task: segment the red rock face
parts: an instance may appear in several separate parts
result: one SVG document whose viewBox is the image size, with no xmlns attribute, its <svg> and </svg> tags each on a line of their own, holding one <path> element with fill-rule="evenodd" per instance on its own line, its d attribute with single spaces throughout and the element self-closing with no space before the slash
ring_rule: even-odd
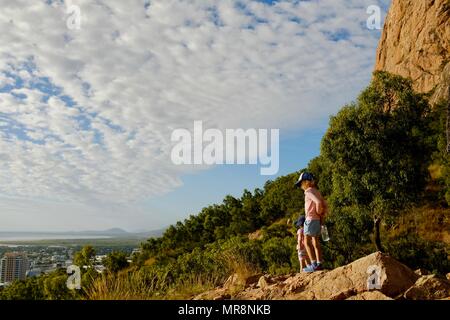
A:
<svg viewBox="0 0 450 320">
<path fill-rule="evenodd" d="M 386 19 L 381 39 L 377 51 L 375 70 L 385 71 L 412 79 L 416 92 L 429 92 L 441 83 L 445 66 L 450 63 L 450 0 L 393 0 Z"/>
</svg>

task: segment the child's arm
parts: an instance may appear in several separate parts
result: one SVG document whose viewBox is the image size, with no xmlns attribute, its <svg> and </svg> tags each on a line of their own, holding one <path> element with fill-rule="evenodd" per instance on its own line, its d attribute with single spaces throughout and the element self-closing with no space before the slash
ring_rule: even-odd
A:
<svg viewBox="0 0 450 320">
<path fill-rule="evenodd" d="M 318 198 L 313 192 L 309 191 L 308 193 L 308 197 L 314 202 L 316 206 L 316 210 L 317 214 L 321 216 L 323 214 L 325 207 L 322 199 Z"/>
</svg>

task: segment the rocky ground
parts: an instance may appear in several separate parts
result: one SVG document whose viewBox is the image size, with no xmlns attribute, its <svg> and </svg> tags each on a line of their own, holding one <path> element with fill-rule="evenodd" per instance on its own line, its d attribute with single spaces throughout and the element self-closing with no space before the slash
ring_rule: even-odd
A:
<svg viewBox="0 0 450 320">
<path fill-rule="evenodd" d="M 443 299 L 450 300 L 450 273 L 447 278 L 442 278 L 421 269 L 414 271 L 392 258 L 380 252 L 376 252 L 342 267 L 329 271 L 325 270 L 312 273 L 302 273 L 279 276 L 261 275 L 254 275 L 243 279 L 236 274 L 231 276 L 223 286 L 196 296 L 195 300 L 224 300 L 228 299 L 251 300 L 337 300 L 428 300 Z"/>
</svg>

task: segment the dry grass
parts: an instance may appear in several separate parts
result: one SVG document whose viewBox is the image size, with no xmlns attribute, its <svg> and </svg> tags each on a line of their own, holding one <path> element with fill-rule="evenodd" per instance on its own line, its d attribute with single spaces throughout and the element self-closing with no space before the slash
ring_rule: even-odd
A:
<svg viewBox="0 0 450 320">
<path fill-rule="evenodd" d="M 106 274 L 95 281 L 86 291 L 87 299 L 92 300 L 184 300 L 190 299 L 196 295 L 214 288 L 224 280 L 216 275 L 190 275 L 185 278 L 180 280 L 176 285 L 170 287 L 166 285 L 164 279 L 149 278 L 140 271 L 134 271 L 134 272 L 114 274 Z M 164 292 L 160 291 L 162 287 Z"/>
<path fill-rule="evenodd" d="M 391 230 L 389 230 L 389 234 L 392 238 L 407 233 L 413 233 L 426 240 L 432 241 L 442 242 L 450 246 L 450 208 L 435 208 L 428 206 L 424 206 L 422 207 L 412 209 L 402 214 L 399 218 L 397 226 Z"/>
<path fill-rule="evenodd" d="M 234 275 L 233 276 L 237 278 L 233 282 L 228 284 L 229 286 L 229 293 L 233 295 L 234 294 L 244 289 L 246 284 L 246 280 L 250 277 L 260 273 L 262 271 L 244 257 L 233 250 L 223 252 L 222 257 L 223 261 L 229 271 L 230 276 Z"/>
<path fill-rule="evenodd" d="M 186 279 L 182 279 L 175 287 L 169 289 L 167 293 L 164 295 L 164 299 L 171 300 L 187 300 L 191 299 L 195 296 L 206 291 L 214 289 L 219 284 L 223 283 L 223 278 L 213 274 L 206 275 L 202 274 L 200 275 L 189 275 Z"/>
<path fill-rule="evenodd" d="M 92 300 L 147 300 L 154 299 L 155 289 L 158 284 L 158 279 L 149 279 L 140 271 L 136 271 L 134 272 L 124 272 L 116 274 L 103 274 L 100 278 L 95 280 L 91 286 L 86 291 L 87 299 Z"/>
</svg>

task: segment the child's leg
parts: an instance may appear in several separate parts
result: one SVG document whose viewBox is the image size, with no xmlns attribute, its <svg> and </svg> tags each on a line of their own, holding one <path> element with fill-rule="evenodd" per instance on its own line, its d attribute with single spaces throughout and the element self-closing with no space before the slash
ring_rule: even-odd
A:
<svg viewBox="0 0 450 320">
<path fill-rule="evenodd" d="M 300 251 L 296 252 L 298 253 L 298 257 L 300 268 L 301 271 L 303 268 L 302 261 L 303 263 L 302 259 L 303 260 L 301 256 Z"/>
<path fill-rule="evenodd" d="M 308 257 L 304 257 L 303 260 L 304 260 L 305 266 L 307 266 L 311 264 L 311 262 L 309 258 Z"/>
<path fill-rule="evenodd" d="M 301 267 L 301 271 L 303 271 L 303 268 L 309 267 L 307 266 L 310 265 L 310 261 L 308 259 L 304 258 L 302 258 L 301 261 L 300 265 Z"/>
<path fill-rule="evenodd" d="M 298 258 L 299 256 L 300 269 L 301 271 L 310 264 L 310 262 L 307 256 L 305 254 L 307 253 L 302 252 L 301 254 L 299 251 Z"/>
<path fill-rule="evenodd" d="M 321 262 L 322 260 L 321 248 L 320 244 L 319 237 L 312 237 L 312 244 L 314 248 L 314 251 L 316 259 L 317 262 Z"/>
<path fill-rule="evenodd" d="M 305 235 L 305 248 L 307 252 L 308 256 L 309 257 L 311 261 L 316 261 L 315 257 L 315 251 L 312 243 L 311 242 L 311 236 L 307 235 Z"/>
<path fill-rule="evenodd" d="M 299 258 L 300 268 L 301 272 L 303 269 L 303 268 L 307 267 L 306 266 L 303 258 Z"/>
</svg>

